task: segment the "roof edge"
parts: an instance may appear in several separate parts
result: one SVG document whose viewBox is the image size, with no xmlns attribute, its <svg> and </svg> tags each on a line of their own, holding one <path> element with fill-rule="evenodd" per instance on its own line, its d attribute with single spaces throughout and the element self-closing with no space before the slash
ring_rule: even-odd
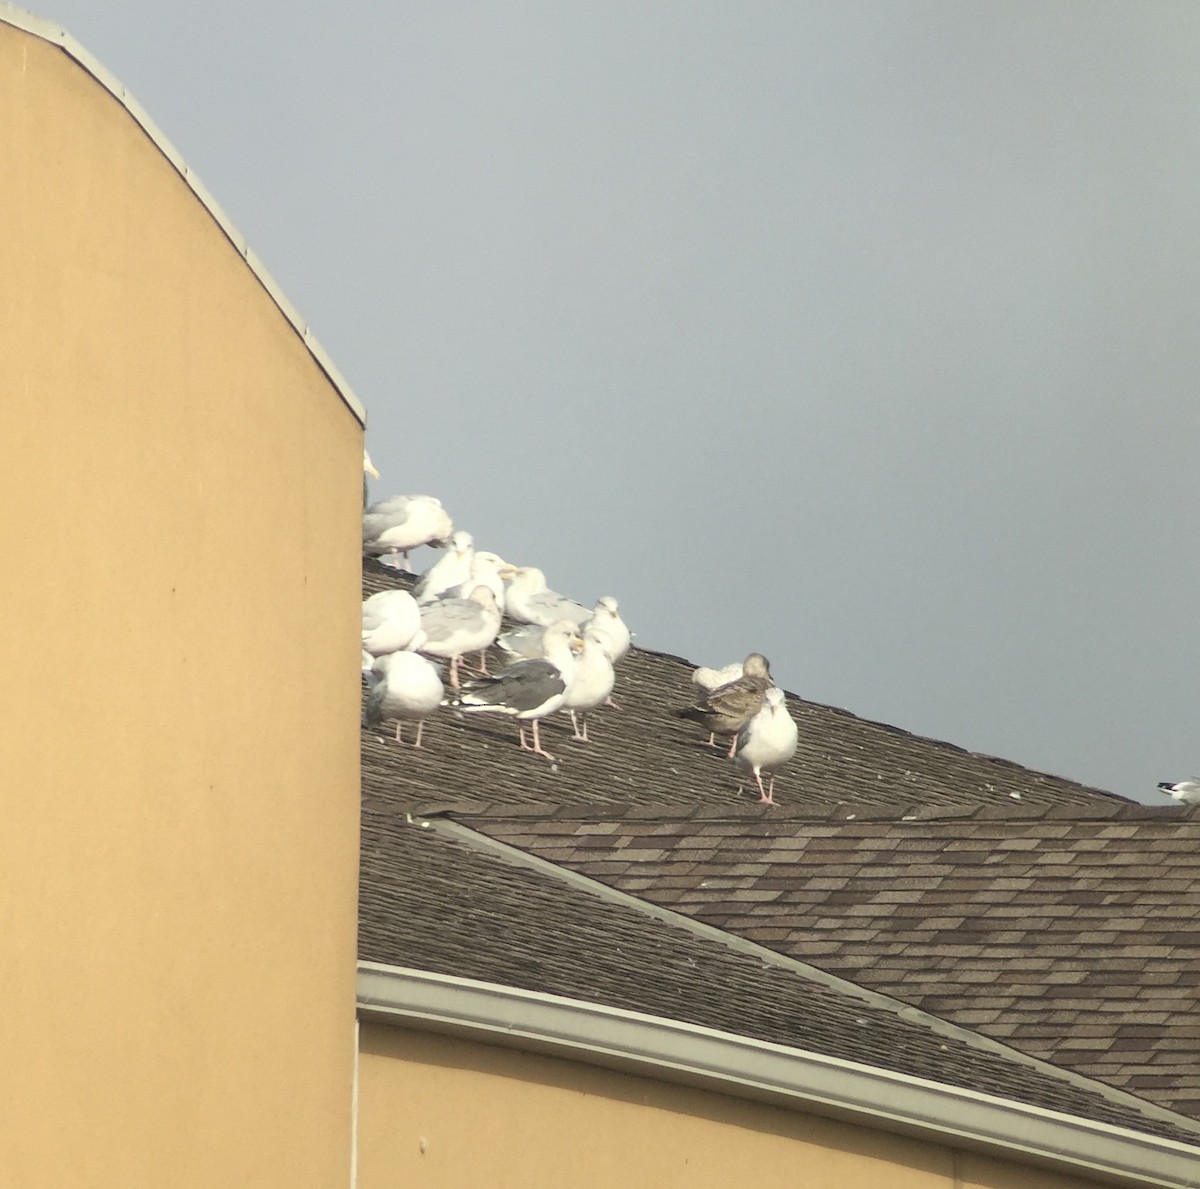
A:
<svg viewBox="0 0 1200 1189">
<path fill-rule="evenodd" d="M 0 21 L 57 46 L 98 82 L 125 109 L 192 191 L 248 266 L 270 298 L 299 336 L 312 357 L 334 387 L 342 401 L 362 426 L 366 425 L 366 409 L 305 321 L 224 211 L 177 150 L 124 85 L 62 27 L 4 0 L 0 0 Z"/>
<path fill-rule="evenodd" d="M 971 1029 L 958 1025 L 885 993 L 877 991 L 703 921 L 617 889 L 598 880 L 505 843 L 460 822 L 445 818 L 421 819 L 412 814 L 414 821 L 463 845 L 490 852 L 513 865 L 529 867 L 607 901 L 615 903 L 741 953 L 754 956 L 767 965 L 783 968 L 825 987 L 853 997 L 870 1006 L 894 1013 L 898 1018 L 927 1028 L 932 1032 L 1036 1070 L 1047 1076 L 1087 1091 L 1151 1118 L 1188 1130 L 1197 1128 L 1196 1121 L 1111 1085 L 1050 1063 Z"/>
<path fill-rule="evenodd" d="M 1041 1166 L 1100 1176 L 1120 1185 L 1182 1188 L 1200 1183 L 1200 1148 L 1170 1140 L 860 1064 L 659 1017 L 491 983 L 377 963 L 359 962 L 357 984 L 358 1017 L 372 1022 L 465 1035 L 494 1044 L 568 1058 L 844 1120 L 996 1154 L 1014 1155 Z"/>
</svg>

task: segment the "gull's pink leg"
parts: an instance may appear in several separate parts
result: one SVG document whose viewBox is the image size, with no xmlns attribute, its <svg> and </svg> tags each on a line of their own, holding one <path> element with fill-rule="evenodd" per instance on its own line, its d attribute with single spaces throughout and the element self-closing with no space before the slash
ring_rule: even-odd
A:
<svg viewBox="0 0 1200 1189">
<path fill-rule="evenodd" d="M 735 756 L 738 739 L 738 735 L 736 732 L 733 737 L 727 754 L 727 758 L 732 758 Z"/>
<path fill-rule="evenodd" d="M 395 738 L 398 743 L 403 743 L 402 734 L 402 719 L 396 719 Z"/>
<path fill-rule="evenodd" d="M 538 719 L 533 719 L 531 723 L 534 745 L 531 750 L 536 754 L 540 755 L 552 761 L 556 758 L 543 749 L 540 744 Z"/>
<path fill-rule="evenodd" d="M 479 656 L 479 673 L 482 675 L 490 675 L 487 666 L 487 654 L 486 649 L 480 651 Z"/>
<path fill-rule="evenodd" d="M 461 656 L 456 656 L 451 659 L 449 676 L 452 687 L 456 689 L 460 687 L 458 676 L 458 670 L 461 660 Z"/>
<path fill-rule="evenodd" d="M 760 803 L 765 804 L 774 805 L 773 796 L 773 777 L 771 778 L 770 791 L 764 790 L 761 773 L 756 773 L 756 778 L 760 792 Z"/>
<path fill-rule="evenodd" d="M 576 712 L 573 708 L 568 710 L 573 726 L 573 734 L 572 739 L 575 741 L 588 742 L 586 730 L 586 716 L 582 716 L 584 723 L 582 734 Z"/>
<path fill-rule="evenodd" d="M 418 720 L 417 729 L 416 740 L 413 746 L 416 748 L 422 748 L 421 740 L 423 732 L 424 720 L 422 719 Z"/>
<path fill-rule="evenodd" d="M 608 698 L 606 698 L 603 704 L 604 706 L 609 707 L 616 709 L 621 708 L 615 702 L 610 695 Z"/>
<path fill-rule="evenodd" d="M 524 723 L 519 723 L 519 730 L 520 748 L 524 750 L 532 750 L 526 742 Z"/>
</svg>

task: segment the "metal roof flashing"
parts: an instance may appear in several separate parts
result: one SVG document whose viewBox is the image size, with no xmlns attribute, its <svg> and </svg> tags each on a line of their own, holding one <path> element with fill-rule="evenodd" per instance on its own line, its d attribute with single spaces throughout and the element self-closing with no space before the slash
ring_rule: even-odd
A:
<svg viewBox="0 0 1200 1189">
<path fill-rule="evenodd" d="M 874 1127 L 1125 1185 L 1182 1188 L 1200 1186 L 1200 1148 L 1158 1137 L 911 1076 L 658 1017 L 500 985 L 376 963 L 358 963 L 358 1013 L 361 1020 L 469 1037 L 488 1043 L 575 1060 Z"/>
<path fill-rule="evenodd" d="M 244 260 L 271 299 L 302 340 L 314 360 L 330 381 L 345 405 L 362 425 L 366 424 L 365 408 L 299 313 L 267 270 L 264 264 L 184 159 L 129 91 L 96 59 L 64 29 L 4 0 L 0 0 L 0 21 L 59 47 L 120 103 L 179 174 Z"/>
</svg>

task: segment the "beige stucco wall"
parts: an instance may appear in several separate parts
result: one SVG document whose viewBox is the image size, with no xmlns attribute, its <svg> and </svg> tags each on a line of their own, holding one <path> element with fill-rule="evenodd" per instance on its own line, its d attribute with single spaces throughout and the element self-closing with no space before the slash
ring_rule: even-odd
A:
<svg viewBox="0 0 1200 1189">
<path fill-rule="evenodd" d="M 722 1189 L 742 1185 L 766 1189 L 1000 1189 L 1083 1189 L 1094 1182 L 733 1098 L 570 1062 L 423 1032 L 364 1023 L 360 1043 L 359 1104 L 359 1189 L 451 1189 L 485 1185 L 492 1189 L 672 1189 Z"/>
<path fill-rule="evenodd" d="M 119 103 L 52 44 L 0 23 L 0 360 L 0 698 L 0 1185 L 57 1187 L 332 1186 L 348 1183 L 353 1065 L 354 928 L 358 817 L 357 636 L 361 427 L 198 199 Z"/>
</svg>

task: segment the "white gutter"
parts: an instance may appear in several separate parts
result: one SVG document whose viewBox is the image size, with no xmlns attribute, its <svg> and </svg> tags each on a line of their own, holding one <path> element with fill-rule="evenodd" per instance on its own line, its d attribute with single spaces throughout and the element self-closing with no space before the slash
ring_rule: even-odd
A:
<svg viewBox="0 0 1200 1189">
<path fill-rule="evenodd" d="M 302 340 L 316 363 L 327 376 L 342 400 L 362 425 L 366 424 L 365 408 L 318 341 L 311 329 L 269 273 L 263 263 L 183 158 L 129 91 L 96 59 L 64 29 L 4 0 L 0 0 L 0 22 L 18 28 L 60 48 L 121 104 L 190 188 L 246 263 L 271 299 Z"/>
<path fill-rule="evenodd" d="M 362 961 L 358 964 L 358 1016 L 367 1021 L 467 1035 L 487 1042 L 556 1055 L 855 1122 L 1107 1180 L 1115 1184 L 1193 1189 L 1200 1185 L 1200 1135 L 1193 1146 L 948 1085 L 668 1019 L 495 984 Z"/>
</svg>

